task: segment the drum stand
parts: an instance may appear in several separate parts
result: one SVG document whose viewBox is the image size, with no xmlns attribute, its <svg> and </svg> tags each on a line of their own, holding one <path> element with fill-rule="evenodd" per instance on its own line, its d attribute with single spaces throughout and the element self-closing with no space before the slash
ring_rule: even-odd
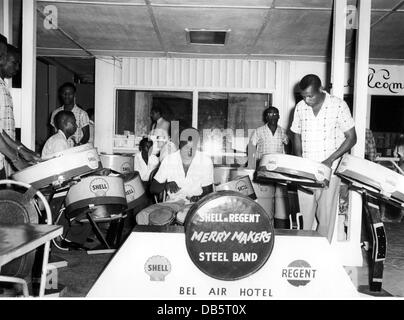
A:
<svg viewBox="0 0 404 320">
<path fill-rule="evenodd" d="M 371 243 L 372 250 L 370 260 L 371 258 L 369 269 L 369 290 L 372 292 L 379 292 L 382 290 L 382 286 L 384 263 L 386 257 L 387 245 L 386 236 L 384 226 L 380 216 L 380 203 L 381 199 L 370 196 L 368 192 L 362 189 L 361 193 L 363 201 L 363 212 L 366 223 L 367 232 L 372 234 L 372 245 Z M 376 199 L 377 204 L 373 203 Z"/>
</svg>

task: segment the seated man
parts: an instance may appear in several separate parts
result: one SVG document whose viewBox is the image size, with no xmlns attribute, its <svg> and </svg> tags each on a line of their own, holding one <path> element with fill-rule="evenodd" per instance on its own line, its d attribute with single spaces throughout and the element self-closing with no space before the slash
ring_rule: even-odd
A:
<svg viewBox="0 0 404 320">
<path fill-rule="evenodd" d="M 162 192 L 166 187 L 167 193 L 167 201 L 174 201 L 183 200 L 192 202 L 196 202 L 205 195 L 213 191 L 213 164 L 210 158 L 197 150 L 198 146 L 199 134 L 197 130 L 192 128 L 181 132 L 180 150 L 166 156 L 162 162 L 159 169 L 154 178 L 151 185 L 151 192 L 157 194 Z"/>
<path fill-rule="evenodd" d="M 191 202 L 196 202 L 204 196 L 213 191 L 213 164 L 210 158 L 197 150 L 199 138 L 199 133 L 195 128 L 185 130 L 181 133 L 180 150 L 166 156 L 159 168 L 151 183 L 150 192 L 158 195 L 166 189 L 167 195 L 166 203 L 153 205 L 138 213 L 136 217 L 137 224 L 150 224 L 149 219 L 150 213 L 154 210 L 162 211 L 162 207 L 171 209 L 174 214 L 189 209 Z"/>
<path fill-rule="evenodd" d="M 141 179 L 144 183 L 149 181 L 150 173 L 159 166 L 159 160 L 155 155 L 151 154 L 153 145 L 153 142 L 147 138 L 143 138 L 139 144 L 139 150 L 140 152 L 135 155 L 134 164 L 134 171 L 138 171 Z"/>
<path fill-rule="evenodd" d="M 45 144 L 42 151 L 42 159 L 45 160 L 52 158 L 52 155 L 56 153 L 70 148 L 68 141 L 69 137 L 73 135 L 77 129 L 76 120 L 74 114 L 70 111 L 63 110 L 58 112 L 55 116 L 54 120 L 55 126 L 58 130 L 55 134 L 48 139 Z"/>
</svg>

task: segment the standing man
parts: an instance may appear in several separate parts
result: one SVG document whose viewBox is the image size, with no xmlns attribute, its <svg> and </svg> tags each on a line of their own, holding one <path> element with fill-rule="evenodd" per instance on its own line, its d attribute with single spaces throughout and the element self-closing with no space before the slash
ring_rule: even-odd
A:
<svg viewBox="0 0 404 320">
<path fill-rule="evenodd" d="M 357 140 L 354 122 L 347 105 L 342 99 L 330 95 L 322 89 L 321 81 L 318 76 L 310 74 L 303 77 L 299 84 L 300 92 L 303 99 L 297 104 L 291 129 L 294 134 L 294 145 L 296 155 L 320 162 L 331 168 L 333 173 L 341 156 L 347 152 L 355 145 Z M 317 231 L 331 242 L 336 218 L 340 183 L 340 179 L 332 173 L 328 189 L 316 189 L 310 194 L 298 191 L 299 201 L 305 230 L 311 230 L 316 217 L 318 222 Z"/>
<path fill-rule="evenodd" d="M 6 172 L 6 168 L 9 169 L 6 165 L 5 157 L 7 157 L 14 167 L 19 170 L 29 165 L 24 161 L 33 162 L 39 161 L 40 157 L 19 142 L 15 141 L 15 124 L 13 104 L 12 98 L 8 87 L 5 80 L 11 78 L 16 75 L 20 68 L 20 63 L 21 59 L 20 54 L 17 48 L 9 44 L 4 36 L 0 35 L 0 118 L 0 131 L 1 135 L 0 144 L 0 179 L 5 179 L 12 172 Z"/>
<path fill-rule="evenodd" d="M 77 129 L 73 136 L 69 139 L 69 143 L 72 148 L 76 145 L 86 144 L 89 140 L 90 136 L 90 130 L 89 125 L 90 121 L 87 112 L 77 106 L 75 102 L 76 88 L 73 83 L 67 82 L 62 85 L 59 90 L 59 94 L 62 101 L 63 105 L 52 112 L 50 124 L 55 128 L 55 132 L 57 132 L 54 122 L 54 118 L 57 113 L 62 110 L 71 111 L 75 115 L 77 124 Z"/>
<path fill-rule="evenodd" d="M 271 106 L 264 111 L 264 117 L 266 124 L 253 131 L 250 141 L 253 145 L 257 147 L 256 158 L 257 160 L 261 160 L 262 156 L 266 154 L 285 153 L 285 148 L 289 143 L 289 139 L 286 133 L 286 130 L 279 126 L 278 127 L 279 111 L 276 107 Z M 275 228 L 290 229 L 287 190 L 284 186 L 275 183 L 270 186 L 270 196 L 272 197 L 273 201 L 270 207 L 270 214 L 275 217 L 274 222 Z"/>
<path fill-rule="evenodd" d="M 161 129 L 167 132 L 168 137 L 169 135 L 170 123 L 165 119 L 164 119 L 162 115 L 163 115 L 161 108 L 157 106 L 153 106 L 150 114 L 152 121 L 151 135 L 154 135 L 154 131 L 157 129 Z"/>
</svg>

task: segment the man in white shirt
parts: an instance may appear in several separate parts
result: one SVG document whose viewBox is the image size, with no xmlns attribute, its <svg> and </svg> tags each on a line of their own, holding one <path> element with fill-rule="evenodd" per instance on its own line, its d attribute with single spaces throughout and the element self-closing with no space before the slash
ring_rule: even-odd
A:
<svg viewBox="0 0 404 320">
<path fill-rule="evenodd" d="M 321 89 L 321 81 L 317 75 L 309 74 L 302 78 L 299 84 L 303 100 L 298 103 L 295 110 L 291 131 L 295 133 L 294 140 L 294 148 L 296 155 L 320 162 L 335 170 L 341 156 L 352 148 L 357 140 L 354 122 L 347 105 L 342 99 L 330 95 Z M 317 231 L 331 242 L 337 213 L 338 198 L 340 186 L 340 179 L 333 174 L 328 189 L 315 189 L 313 195 L 298 191 L 300 210 L 303 215 L 304 229 L 311 230 L 316 216 L 318 222 Z"/>
<path fill-rule="evenodd" d="M 144 137 L 139 144 L 139 150 L 140 152 L 135 155 L 134 164 L 134 170 L 139 172 L 140 177 L 143 182 L 149 182 L 150 173 L 159 166 L 159 160 L 155 155 L 151 154 L 153 143 L 152 141 Z"/>
<path fill-rule="evenodd" d="M 286 133 L 286 130 L 278 125 L 279 117 L 279 110 L 275 107 L 271 106 L 264 111 L 265 125 L 258 128 L 252 134 L 250 141 L 256 148 L 256 158 L 258 162 L 264 154 L 285 153 L 285 148 L 289 143 L 289 139 Z M 274 216 L 274 224 L 275 228 L 288 229 L 290 228 L 289 218 L 288 199 L 287 191 L 286 187 L 275 183 L 273 185 L 269 185 L 269 196 L 274 200 L 270 206 L 271 216 Z"/>
<path fill-rule="evenodd" d="M 161 129 L 165 131 L 166 131 L 168 137 L 169 135 L 170 123 L 166 120 L 164 119 L 162 115 L 163 115 L 161 108 L 157 106 L 153 106 L 151 110 L 150 116 L 152 120 L 151 135 L 156 135 L 154 131 L 157 129 Z"/>
<path fill-rule="evenodd" d="M 151 189 L 151 193 L 160 194 L 166 187 L 167 193 L 167 201 L 173 201 L 184 200 L 190 202 L 195 202 L 205 195 L 213 191 L 213 162 L 209 157 L 197 150 L 199 135 L 197 129 L 188 129 L 189 134 L 187 139 L 182 132 L 180 136 L 183 140 L 180 141 L 180 150 L 166 156 L 162 162 L 159 169 L 152 182 Z"/>
<path fill-rule="evenodd" d="M 63 105 L 52 112 L 51 119 L 51 125 L 56 128 L 54 122 L 54 117 L 59 111 L 64 110 L 71 111 L 75 116 L 77 124 L 77 129 L 73 136 L 68 140 L 71 147 L 78 145 L 87 143 L 90 137 L 89 118 L 87 112 L 77 106 L 75 102 L 76 88 L 73 83 L 67 82 L 62 85 L 59 90 L 59 95 L 63 102 Z"/>
<path fill-rule="evenodd" d="M 42 159 L 45 160 L 50 159 L 56 153 L 70 148 L 71 147 L 68 141 L 69 137 L 73 135 L 76 131 L 77 127 L 76 120 L 74 115 L 71 111 L 61 110 L 56 115 L 54 119 L 56 128 L 58 129 L 57 133 L 56 133 L 47 140 L 43 148 L 42 153 Z"/>
</svg>

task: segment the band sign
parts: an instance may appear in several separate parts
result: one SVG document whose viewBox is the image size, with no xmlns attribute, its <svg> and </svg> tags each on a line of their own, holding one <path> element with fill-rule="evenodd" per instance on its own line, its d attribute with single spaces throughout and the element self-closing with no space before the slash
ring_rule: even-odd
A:
<svg viewBox="0 0 404 320">
<path fill-rule="evenodd" d="M 261 206 L 249 198 L 235 191 L 219 191 L 204 198 L 199 202 L 192 206 L 185 221 L 186 244 L 188 253 L 191 259 L 200 270 L 211 277 L 222 280 L 235 280 L 244 278 L 259 270 L 265 263 L 271 254 L 274 242 L 274 233 L 271 218 Z"/>
</svg>

